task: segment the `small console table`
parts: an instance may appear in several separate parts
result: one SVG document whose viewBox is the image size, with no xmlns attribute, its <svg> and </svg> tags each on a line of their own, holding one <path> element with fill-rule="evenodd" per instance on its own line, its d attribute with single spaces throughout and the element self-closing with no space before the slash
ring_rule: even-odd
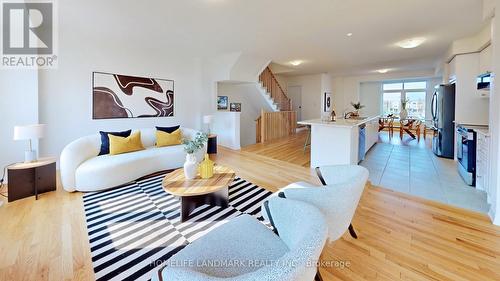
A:
<svg viewBox="0 0 500 281">
<path fill-rule="evenodd" d="M 8 202 L 11 202 L 20 199 L 32 196 L 34 195 L 37 201 L 39 193 L 43 193 L 56 190 L 56 158 L 41 158 L 35 162 L 25 163 L 17 163 L 7 167 L 8 173 Z"/>
<path fill-rule="evenodd" d="M 208 137 L 207 152 L 209 154 L 217 154 L 217 135 L 214 134 L 210 134 Z"/>
</svg>

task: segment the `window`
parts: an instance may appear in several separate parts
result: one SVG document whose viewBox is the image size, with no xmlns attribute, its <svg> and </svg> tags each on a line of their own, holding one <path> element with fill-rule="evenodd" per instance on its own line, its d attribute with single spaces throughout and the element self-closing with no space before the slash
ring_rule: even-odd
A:
<svg viewBox="0 0 500 281">
<path fill-rule="evenodd" d="M 394 115 L 398 115 L 400 111 L 401 105 L 401 93 L 399 92 L 384 92 L 383 97 L 383 114 L 387 116 L 388 115 L 392 114 Z"/>
<path fill-rule="evenodd" d="M 424 81 L 420 81 L 422 82 L 408 82 L 404 83 L 404 89 L 407 90 L 419 90 L 426 89 L 426 82 Z"/>
<path fill-rule="evenodd" d="M 403 90 L 403 83 L 387 83 L 383 85 L 383 89 L 384 91 L 389 90 Z"/>
<path fill-rule="evenodd" d="M 407 92 L 406 94 L 406 98 L 408 101 L 407 106 L 408 116 L 409 116 L 420 119 L 425 119 L 425 112 L 426 96 L 426 92 Z"/>
<path fill-rule="evenodd" d="M 412 118 L 425 119 L 426 101 L 426 91 L 427 85 L 426 81 L 405 81 L 396 83 L 392 82 L 383 84 L 383 114 L 388 115 L 392 114 L 399 117 L 402 107 L 402 101 L 407 100 L 407 104 L 406 108 L 408 112 L 408 116 Z"/>
</svg>

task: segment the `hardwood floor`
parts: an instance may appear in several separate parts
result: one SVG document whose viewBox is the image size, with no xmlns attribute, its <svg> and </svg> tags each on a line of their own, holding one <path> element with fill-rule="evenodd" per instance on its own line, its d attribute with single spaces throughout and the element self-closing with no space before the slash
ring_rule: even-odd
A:
<svg viewBox="0 0 500 281">
<path fill-rule="evenodd" d="M 270 141 L 265 143 L 259 143 L 242 148 L 242 151 L 250 152 L 275 159 L 284 161 L 305 167 L 310 167 L 310 146 L 307 146 L 304 151 L 304 145 L 309 131 L 305 128 L 294 135 L 286 138 L 284 138 Z"/>
<path fill-rule="evenodd" d="M 336 261 L 345 263 L 321 268 L 324 280 L 500 280 L 500 228 L 492 225 L 485 215 L 367 185 L 353 222 L 359 237 L 356 241 L 347 234 L 341 239 L 326 246 L 322 255 L 322 262 Z M 59 186 L 57 191 L 42 195 L 37 202 L 32 197 L 0 206 L 0 280 L 94 280 L 80 193 L 66 193 Z M 236 151 L 220 148 L 215 160 L 219 163 L 232 167 L 239 176 L 274 191 L 287 184 L 302 180 L 319 184 L 313 172 L 308 168 L 295 164 L 299 157 L 290 156 L 286 147 L 287 141 L 279 145 L 283 152 L 267 156 L 247 151 Z M 290 159 L 291 163 L 271 158 Z"/>
</svg>

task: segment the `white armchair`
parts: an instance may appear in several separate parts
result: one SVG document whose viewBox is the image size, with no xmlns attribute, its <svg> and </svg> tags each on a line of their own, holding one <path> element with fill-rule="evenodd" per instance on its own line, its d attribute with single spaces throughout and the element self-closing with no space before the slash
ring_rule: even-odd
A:
<svg viewBox="0 0 500 281">
<path fill-rule="evenodd" d="M 327 229 L 325 218 L 317 208 L 308 204 L 290 199 L 274 198 L 268 201 L 267 208 L 270 212 L 279 236 L 250 215 L 242 215 L 213 230 L 187 246 L 169 259 L 166 266 L 153 274 L 152 280 L 187 280 L 191 281 L 212 280 L 223 280 L 240 281 L 305 280 L 309 281 L 314 279 L 317 269 L 316 265 L 326 240 Z"/>
<path fill-rule="evenodd" d="M 357 236 L 351 222 L 368 178 L 369 173 L 366 168 L 356 165 L 337 165 L 335 166 L 325 166 L 317 168 L 318 175 L 320 179 L 325 186 L 317 186 L 302 182 L 293 183 L 279 190 L 274 196 L 284 197 L 305 202 L 315 206 L 324 214 L 328 225 L 328 237 L 330 241 L 334 241 L 338 239 L 349 229 L 350 235 L 357 239 Z M 263 211 L 263 216 L 267 218 L 266 213 Z"/>
</svg>

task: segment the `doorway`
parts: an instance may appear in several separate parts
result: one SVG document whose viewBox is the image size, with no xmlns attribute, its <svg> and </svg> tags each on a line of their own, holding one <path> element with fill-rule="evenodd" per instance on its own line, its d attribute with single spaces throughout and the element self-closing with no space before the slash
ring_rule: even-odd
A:
<svg viewBox="0 0 500 281">
<path fill-rule="evenodd" d="M 292 101 L 292 110 L 297 112 L 297 121 L 301 121 L 302 119 L 302 86 L 289 86 L 287 90 L 288 90 L 288 95 L 289 97 Z"/>
</svg>

